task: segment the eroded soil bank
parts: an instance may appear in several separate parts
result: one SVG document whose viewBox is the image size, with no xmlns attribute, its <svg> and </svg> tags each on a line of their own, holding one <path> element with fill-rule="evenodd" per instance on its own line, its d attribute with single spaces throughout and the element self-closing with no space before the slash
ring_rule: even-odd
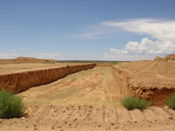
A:
<svg viewBox="0 0 175 131">
<path fill-rule="evenodd" d="M 17 73 L 10 74 L 0 75 L 0 89 L 2 89 L 2 88 L 8 91 L 11 90 L 15 93 L 24 91 L 32 87 L 42 85 L 47 84 L 61 78 L 73 73 L 83 70 L 91 69 L 97 65 L 95 64 L 87 64 L 85 65 L 79 65 L 66 67 L 62 67 L 47 69 L 38 70 L 30 71 L 24 71 Z"/>
<path fill-rule="evenodd" d="M 114 74 L 119 84 L 122 88 L 122 93 L 126 96 L 131 95 L 135 96 L 135 95 L 140 97 L 141 98 L 145 97 L 148 100 L 152 99 L 152 105 L 159 106 L 164 106 L 164 100 L 175 92 L 175 65 L 171 55 L 171 57 L 170 61 L 166 55 L 165 59 L 161 59 L 152 61 L 151 60 L 133 61 L 129 63 L 119 63 L 118 65 L 112 66 L 112 70 L 113 69 L 115 73 Z"/>
</svg>

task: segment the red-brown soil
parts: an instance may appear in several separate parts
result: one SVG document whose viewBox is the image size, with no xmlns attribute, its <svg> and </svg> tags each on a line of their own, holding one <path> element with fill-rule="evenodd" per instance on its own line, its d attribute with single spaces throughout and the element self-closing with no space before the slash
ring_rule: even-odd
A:
<svg viewBox="0 0 175 131">
<path fill-rule="evenodd" d="M 118 79 L 117 79 L 125 94 L 125 96 L 130 95 L 136 95 L 141 97 L 145 97 L 149 100 L 150 99 L 152 99 L 153 105 L 162 106 L 164 105 L 164 99 L 169 96 L 174 92 L 175 92 L 175 55 L 169 55 L 164 58 L 155 60 L 154 61 L 148 60 L 137 61 L 133 61 L 129 63 L 120 63 L 117 65 L 113 66 L 113 70 L 114 69 L 116 73 L 115 74 Z"/>
</svg>

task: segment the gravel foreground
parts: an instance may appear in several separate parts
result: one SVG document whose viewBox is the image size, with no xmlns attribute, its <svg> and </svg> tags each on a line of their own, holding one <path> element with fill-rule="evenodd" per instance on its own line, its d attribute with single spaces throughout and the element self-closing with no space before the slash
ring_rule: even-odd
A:
<svg viewBox="0 0 175 131">
<path fill-rule="evenodd" d="M 53 130 L 60 131 L 104 131 L 108 130 L 113 131 L 119 130 L 132 131 L 148 131 L 146 130 L 153 131 L 175 131 L 175 111 L 170 109 L 166 106 L 162 108 L 156 107 L 150 107 L 142 111 L 137 109 L 129 111 L 122 107 L 117 108 L 111 107 L 106 108 L 104 107 L 82 106 L 74 106 L 70 105 L 65 107 L 63 106 L 56 106 L 50 105 L 44 106 L 32 105 L 27 108 L 25 117 L 20 118 L 6 119 L 0 119 L 0 131 L 55 131 Z"/>
</svg>

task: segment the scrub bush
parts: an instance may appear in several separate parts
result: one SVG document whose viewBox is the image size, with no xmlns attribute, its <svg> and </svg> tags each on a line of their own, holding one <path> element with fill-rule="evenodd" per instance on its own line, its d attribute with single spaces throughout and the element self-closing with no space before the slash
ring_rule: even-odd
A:
<svg viewBox="0 0 175 131">
<path fill-rule="evenodd" d="M 0 92 L 0 118 L 18 118 L 23 116 L 26 109 L 26 108 L 23 102 L 22 103 L 22 98 L 18 96 L 15 96 L 12 91 L 9 92 L 5 91 L 2 87 L 2 90 Z"/>
<path fill-rule="evenodd" d="M 145 108 L 146 108 L 151 105 L 151 101 L 148 101 L 144 98 L 141 99 L 137 96 L 130 96 L 126 97 L 122 99 L 120 99 L 120 103 L 126 108 L 129 110 L 135 109 L 136 108 L 141 110 Z"/>
</svg>

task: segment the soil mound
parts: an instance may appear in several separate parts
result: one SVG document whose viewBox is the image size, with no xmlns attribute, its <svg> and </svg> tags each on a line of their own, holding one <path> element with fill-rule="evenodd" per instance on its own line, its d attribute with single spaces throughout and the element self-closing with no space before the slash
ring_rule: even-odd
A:
<svg viewBox="0 0 175 131">
<path fill-rule="evenodd" d="M 174 92 L 175 92 L 175 55 L 169 55 L 161 59 L 157 59 L 153 61 L 149 60 L 133 61 L 129 63 L 119 63 L 118 65 L 114 66 L 114 70 L 116 71 L 116 77 L 118 77 L 118 81 L 124 90 L 126 96 L 129 95 L 137 95 L 141 97 L 145 97 L 148 99 L 152 99 L 153 103 L 153 105 L 159 106 L 163 106 L 164 104 L 164 100 Z"/>
<path fill-rule="evenodd" d="M 0 59 L 0 64 L 13 64 L 28 63 L 36 63 L 51 62 L 58 62 L 54 60 L 45 59 L 41 59 L 30 57 L 17 57 L 19 58 L 11 59 Z"/>
<path fill-rule="evenodd" d="M 168 60 L 175 61 L 175 54 L 170 54 L 168 55 L 163 58 L 164 60 Z"/>
</svg>

